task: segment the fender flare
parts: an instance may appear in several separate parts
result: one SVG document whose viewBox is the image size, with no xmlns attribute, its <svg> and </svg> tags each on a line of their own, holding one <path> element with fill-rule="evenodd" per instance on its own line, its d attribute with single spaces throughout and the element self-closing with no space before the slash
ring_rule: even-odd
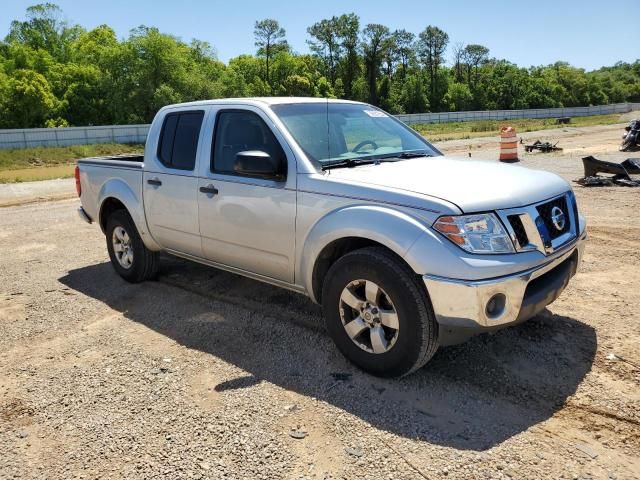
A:
<svg viewBox="0 0 640 480">
<path fill-rule="evenodd" d="M 330 244 L 338 239 L 353 237 L 367 239 L 378 243 L 388 248 L 406 261 L 412 269 L 416 271 L 410 259 L 404 258 L 413 245 L 429 228 L 425 223 L 410 215 L 392 208 L 372 205 L 352 205 L 332 211 L 317 221 L 305 238 L 299 259 L 296 277 L 300 280 L 307 293 L 314 302 L 318 302 L 313 287 L 313 277 L 316 264 L 321 252 Z"/>
<path fill-rule="evenodd" d="M 143 204 L 141 200 L 138 196 L 125 181 L 117 178 L 113 178 L 103 184 L 98 195 L 98 219 L 100 223 L 102 219 L 103 207 L 107 199 L 114 198 L 124 205 L 132 219 L 145 246 L 152 251 L 158 251 L 162 249 L 152 237 L 147 227 Z"/>
</svg>

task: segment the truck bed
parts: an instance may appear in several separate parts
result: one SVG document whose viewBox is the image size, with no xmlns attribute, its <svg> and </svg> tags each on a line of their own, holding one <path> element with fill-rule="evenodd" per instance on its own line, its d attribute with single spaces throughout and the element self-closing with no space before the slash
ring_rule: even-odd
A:
<svg viewBox="0 0 640 480">
<path fill-rule="evenodd" d="M 90 219 L 97 221 L 99 217 L 100 196 L 104 194 L 104 188 L 107 183 L 116 179 L 119 193 L 126 196 L 137 202 L 140 209 L 132 213 L 142 213 L 142 190 L 144 155 L 122 155 L 83 158 L 77 161 L 81 186 L 81 201 L 85 212 Z"/>
<path fill-rule="evenodd" d="M 121 155 L 83 158 L 76 162 L 80 165 L 93 165 L 105 167 L 132 168 L 142 169 L 144 158 L 144 154 L 123 154 Z"/>
</svg>

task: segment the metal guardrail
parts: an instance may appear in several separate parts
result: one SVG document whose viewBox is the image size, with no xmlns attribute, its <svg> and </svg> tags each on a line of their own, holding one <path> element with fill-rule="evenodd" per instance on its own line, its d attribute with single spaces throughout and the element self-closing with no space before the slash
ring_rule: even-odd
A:
<svg viewBox="0 0 640 480">
<path fill-rule="evenodd" d="M 17 129 L 0 129 L 0 149 L 25 148 L 43 146 L 62 146 L 104 143 L 145 143 L 150 125 L 140 125 L 125 125 L 55 128 Z M 625 113 L 635 110 L 640 110 L 640 103 L 623 103 L 609 105 L 582 107 L 539 109 L 454 112 L 428 113 L 397 115 L 398 119 L 408 124 L 457 122 L 466 121 L 489 120 L 503 120 L 533 118 L 550 118 L 588 116 L 618 113 Z"/>
</svg>

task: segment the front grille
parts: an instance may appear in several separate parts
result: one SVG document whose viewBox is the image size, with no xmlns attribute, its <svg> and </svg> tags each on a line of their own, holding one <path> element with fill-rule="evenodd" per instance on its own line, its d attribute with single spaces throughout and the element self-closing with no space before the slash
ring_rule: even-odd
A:
<svg viewBox="0 0 640 480">
<path fill-rule="evenodd" d="M 536 208 L 546 228 L 551 241 L 570 231 L 571 227 L 570 223 L 570 214 L 567 205 L 567 201 L 565 196 L 563 196 L 546 203 L 537 206 Z M 560 208 L 564 214 L 564 219 L 565 219 L 563 228 L 559 230 L 554 223 L 552 219 L 552 211 L 554 207 Z"/>
<path fill-rule="evenodd" d="M 524 248 L 529 242 L 527 234 L 521 219 L 519 215 L 510 215 L 507 217 L 515 234 L 518 243 L 520 248 Z"/>
</svg>

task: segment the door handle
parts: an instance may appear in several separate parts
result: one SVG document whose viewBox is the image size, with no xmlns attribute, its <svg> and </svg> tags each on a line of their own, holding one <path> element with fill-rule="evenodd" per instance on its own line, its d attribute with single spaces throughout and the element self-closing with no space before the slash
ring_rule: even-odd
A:
<svg viewBox="0 0 640 480">
<path fill-rule="evenodd" d="M 148 184 L 156 186 L 161 186 L 162 184 L 162 182 L 157 178 L 151 178 L 153 179 L 148 179 L 147 182 Z"/>
<path fill-rule="evenodd" d="M 218 189 L 216 188 L 211 184 L 199 188 L 199 192 L 204 193 L 210 195 L 214 195 L 218 194 Z"/>
</svg>

